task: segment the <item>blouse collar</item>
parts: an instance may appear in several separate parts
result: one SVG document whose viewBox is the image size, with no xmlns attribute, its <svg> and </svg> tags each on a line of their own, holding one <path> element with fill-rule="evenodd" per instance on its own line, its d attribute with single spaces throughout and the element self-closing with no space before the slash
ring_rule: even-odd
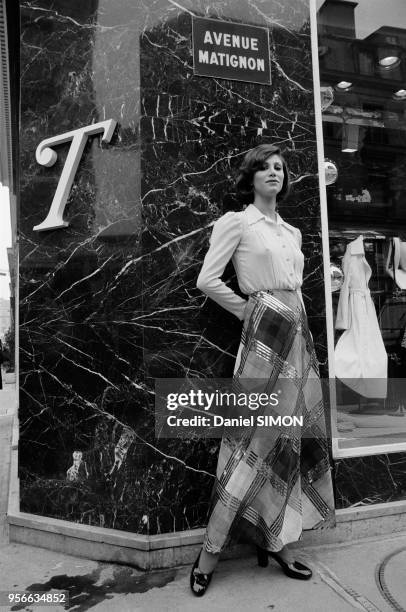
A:
<svg viewBox="0 0 406 612">
<path fill-rule="evenodd" d="M 351 255 L 364 255 L 364 253 L 363 235 L 360 235 L 354 240 L 348 244 L 348 245 Z"/>
<path fill-rule="evenodd" d="M 245 212 L 247 216 L 249 225 L 251 225 L 257 222 L 262 219 L 264 219 L 268 222 L 278 225 L 282 225 L 287 226 L 286 222 L 282 219 L 280 215 L 276 211 L 276 222 L 268 217 L 258 209 L 255 205 L 251 203 L 246 207 Z"/>
</svg>

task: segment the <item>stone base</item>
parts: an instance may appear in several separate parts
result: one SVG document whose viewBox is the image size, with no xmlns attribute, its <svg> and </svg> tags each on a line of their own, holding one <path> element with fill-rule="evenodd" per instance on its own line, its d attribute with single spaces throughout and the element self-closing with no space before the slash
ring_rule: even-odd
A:
<svg viewBox="0 0 406 612">
<path fill-rule="evenodd" d="M 126 564 L 145 570 L 173 567 L 192 563 L 199 552 L 204 533 L 204 529 L 199 529 L 170 534 L 148 536 L 78 524 L 25 513 L 11 512 L 8 517 L 10 541 L 31 545 L 89 559 Z M 359 509 L 341 510 L 337 511 L 337 526 L 332 529 L 305 532 L 297 547 L 314 546 L 350 542 L 368 537 L 406 531 L 406 502 L 395 502 L 377 506 Z M 223 558 L 238 557 L 251 554 L 253 548 L 245 544 L 226 549 Z"/>
</svg>

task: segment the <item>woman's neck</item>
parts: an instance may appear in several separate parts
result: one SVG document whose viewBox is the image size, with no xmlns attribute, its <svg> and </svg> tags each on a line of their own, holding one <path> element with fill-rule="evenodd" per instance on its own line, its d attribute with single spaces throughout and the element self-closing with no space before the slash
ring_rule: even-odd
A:
<svg viewBox="0 0 406 612">
<path fill-rule="evenodd" d="M 276 197 L 269 199 L 262 198 L 259 194 L 255 194 L 253 205 L 257 207 L 264 215 L 275 221 L 276 221 L 277 217 L 276 208 L 277 203 L 276 202 Z"/>
</svg>

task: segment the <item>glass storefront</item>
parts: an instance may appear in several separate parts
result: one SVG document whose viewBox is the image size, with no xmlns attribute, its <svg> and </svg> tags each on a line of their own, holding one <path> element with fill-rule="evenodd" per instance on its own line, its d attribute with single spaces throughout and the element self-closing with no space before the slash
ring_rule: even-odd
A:
<svg viewBox="0 0 406 612">
<path fill-rule="evenodd" d="M 334 360 L 330 360 L 330 374 L 336 377 L 336 426 L 335 451 L 337 456 L 397 451 L 406 447 L 406 302 L 406 21 L 404 3 L 398 0 L 381 1 L 361 0 L 357 2 L 327 0 L 318 4 L 318 35 L 324 153 L 332 169 L 332 180 L 326 181 L 334 339 Z"/>
</svg>

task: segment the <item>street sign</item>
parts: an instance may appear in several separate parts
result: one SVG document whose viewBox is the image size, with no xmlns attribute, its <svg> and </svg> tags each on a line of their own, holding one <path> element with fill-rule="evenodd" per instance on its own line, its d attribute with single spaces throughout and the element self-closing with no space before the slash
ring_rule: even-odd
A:
<svg viewBox="0 0 406 612">
<path fill-rule="evenodd" d="M 271 79 L 269 48 L 269 30 L 265 28 L 238 23 L 197 17 L 193 17 L 192 21 L 193 43 L 194 75 L 265 84 L 271 84 Z"/>
</svg>

